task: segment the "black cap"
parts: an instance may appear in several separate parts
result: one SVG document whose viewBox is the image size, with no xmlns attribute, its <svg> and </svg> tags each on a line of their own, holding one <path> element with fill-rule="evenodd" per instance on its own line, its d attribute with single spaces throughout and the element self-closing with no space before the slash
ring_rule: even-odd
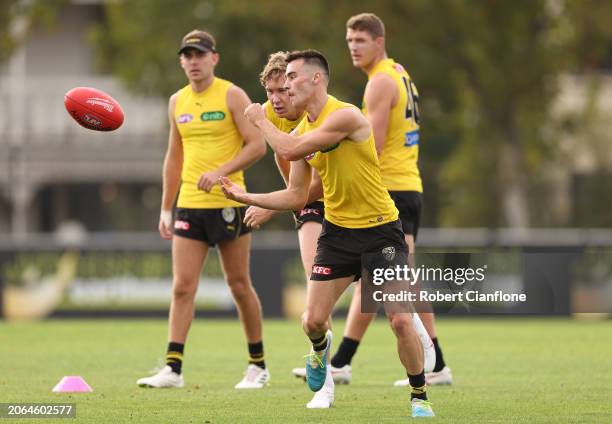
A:
<svg viewBox="0 0 612 424">
<path fill-rule="evenodd" d="M 178 54 L 182 54 L 185 49 L 192 48 L 198 50 L 202 52 L 209 52 L 207 51 L 215 52 L 214 38 L 207 33 L 203 31 L 194 31 L 183 38 Z"/>
</svg>

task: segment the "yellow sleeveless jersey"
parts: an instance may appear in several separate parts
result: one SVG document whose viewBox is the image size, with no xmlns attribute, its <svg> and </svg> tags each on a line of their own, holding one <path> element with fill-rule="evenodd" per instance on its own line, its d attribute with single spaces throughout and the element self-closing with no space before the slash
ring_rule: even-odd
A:
<svg viewBox="0 0 612 424">
<path fill-rule="evenodd" d="M 233 159 L 243 147 L 243 140 L 236 127 L 226 101 L 228 89 L 232 86 L 231 82 L 216 77 L 212 84 L 204 91 L 200 93 L 194 92 L 189 84 L 178 92 L 174 114 L 176 124 L 182 140 L 184 156 L 182 172 L 182 181 L 177 206 L 183 208 L 191 208 L 204 209 L 243 206 L 241 203 L 225 198 L 219 185 L 215 185 L 209 193 L 198 189 L 197 184 L 201 174 L 214 170 Z M 231 181 L 244 188 L 244 176 L 242 170 L 227 176 Z"/>
<path fill-rule="evenodd" d="M 419 151 L 419 125 L 418 92 L 409 75 L 403 67 L 392 59 L 383 59 L 368 74 L 368 80 L 372 79 L 376 74 L 383 73 L 392 77 L 397 86 L 399 94 L 397 103 L 391 110 L 384 146 L 380 156 L 380 164 L 383 184 L 389 190 L 422 192 L 422 183 L 417 163 Z M 367 117 L 367 109 L 364 100 L 363 111 Z"/>
<path fill-rule="evenodd" d="M 349 139 L 345 139 L 320 151 L 308 155 L 305 159 L 310 165 L 316 169 L 321 178 L 323 185 L 325 208 L 325 219 L 336 225 L 346 228 L 365 228 L 378 226 L 398 219 L 398 212 L 386 189 L 382 183 L 373 135 L 371 133 L 368 141 L 358 143 Z M 296 130 L 297 134 L 302 134 L 320 127 L 328 116 L 333 112 L 340 109 L 355 106 L 340 101 L 330 95 L 327 102 L 316 121 L 310 123 L 308 119 L 303 119 Z"/>
<path fill-rule="evenodd" d="M 290 133 L 297 127 L 300 122 L 308 113 L 304 112 L 301 117 L 293 121 L 285 118 L 278 117 L 274 111 L 272 104 L 268 100 L 263 106 L 265 113 L 266 118 L 271 121 L 273 125 L 281 131 L 285 133 Z"/>
<path fill-rule="evenodd" d="M 272 122 L 273 125 L 281 131 L 287 133 L 291 133 L 307 115 L 306 111 L 303 112 L 302 116 L 295 120 L 290 120 L 285 118 L 281 118 L 276 115 L 270 102 L 268 101 L 263 105 L 265 113 L 267 119 Z M 316 200 L 322 202 L 325 200 L 322 198 Z"/>
</svg>

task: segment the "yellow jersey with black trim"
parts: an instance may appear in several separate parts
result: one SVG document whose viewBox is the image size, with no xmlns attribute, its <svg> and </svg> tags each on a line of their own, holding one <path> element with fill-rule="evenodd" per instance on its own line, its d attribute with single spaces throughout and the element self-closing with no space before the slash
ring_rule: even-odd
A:
<svg viewBox="0 0 612 424">
<path fill-rule="evenodd" d="M 233 83 L 216 77 L 210 86 L 202 92 L 194 92 L 189 84 L 178 92 L 174 114 L 175 121 L 182 140 L 183 153 L 182 181 L 177 206 L 183 208 L 207 209 L 244 206 L 240 203 L 226 198 L 218 184 L 213 187 L 209 193 L 198 189 L 197 184 L 201 174 L 214 170 L 233 159 L 242 149 L 244 142 L 235 124 L 227 103 L 227 92 Z M 244 175 L 242 170 L 226 176 L 234 183 L 244 188 Z"/>
<path fill-rule="evenodd" d="M 419 145 L 420 137 L 418 98 L 418 92 L 415 85 L 406 70 L 392 59 L 384 59 L 377 63 L 375 67 L 368 73 L 368 80 L 381 73 L 388 75 L 393 79 L 398 89 L 399 95 L 396 103 L 390 111 L 389 121 L 384 144 L 380 157 L 380 164 L 383 183 L 388 190 L 423 192 L 422 182 L 418 166 Z M 364 100 L 362 112 L 367 116 L 367 108 Z"/>
<path fill-rule="evenodd" d="M 286 118 L 282 118 L 277 115 L 274 111 L 273 107 L 270 101 L 267 101 L 263 106 L 266 118 L 271 121 L 274 126 L 281 131 L 285 133 L 291 133 L 298 125 L 303 118 L 307 115 L 306 111 L 297 119 L 293 121 Z"/>
<path fill-rule="evenodd" d="M 321 178 L 323 186 L 325 209 L 325 219 L 336 225 L 346 228 L 366 228 L 378 226 L 398 220 L 398 211 L 387 190 L 382 183 L 373 134 L 369 138 L 363 142 L 358 142 L 348 139 L 341 140 L 333 145 L 309 155 L 304 158 L 318 173 Z M 296 129 L 296 133 L 300 135 L 320 127 L 328 116 L 335 111 L 344 108 L 354 108 L 358 110 L 354 105 L 337 100 L 334 96 L 329 96 L 327 102 L 316 120 L 312 123 L 307 119 L 302 120 Z"/>
</svg>

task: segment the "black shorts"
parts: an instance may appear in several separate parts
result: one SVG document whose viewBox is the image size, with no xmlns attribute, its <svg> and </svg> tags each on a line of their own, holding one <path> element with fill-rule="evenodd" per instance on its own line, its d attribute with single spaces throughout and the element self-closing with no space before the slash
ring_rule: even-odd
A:
<svg viewBox="0 0 612 424">
<path fill-rule="evenodd" d="M 246 207 L 225 207 L 227 208 L 203 209 L 177 208 L 175 216 L 174 229 L 175 235 L 201 241 L 206 243 L 212 247 L 218 243 L 223 241 L 236 239 L 245 234 L 251 231 L 243 222 Z"/>
<path fill-rule="evenodd" d="M 389 191 L 389 193 L 395 204 L 395 205 L 399 212 L 399 217 L 402 223 L 402 227 L 404 234 L 412 234 L 416 242 L 420 222 L 422 203 L 422 193 L 415 191 Z"/>
<path fill-rule="evenodd" d="M 325 281 L 354 275 L 354 282 L 360 278 L 363 270 L 371 274 L 374 267 L 402 265 L 407 264 L 407 258 L 408 250 L 399 220 L 375 227 L 355 229 L 341 227 L 324 220 L 323 227 L 317 243 L 317 249 L 310 280 L 317 281 Z"/>
<path fill-rule="evenodd" d="M 299 211 L 294 211 L 294 216 L 296 223 L 296 228 L 298 231 L 305 222 L 316 222 L 322 224 L 324 220 L 324 203 L 320 201 L 315 201 L 311 203 L 304 206 L 305 207 Z"/>
</svg>

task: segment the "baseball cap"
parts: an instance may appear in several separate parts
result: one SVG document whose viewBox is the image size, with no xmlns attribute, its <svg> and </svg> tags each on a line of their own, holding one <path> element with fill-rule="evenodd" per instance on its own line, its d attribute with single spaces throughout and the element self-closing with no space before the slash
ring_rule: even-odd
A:
<svg viewBox="0 0 612 424">
<path fill-rule="evenodd" d="M 189 48 L 193 48 L 200 51 L 205 52 L 210 51 L 215 53 L 215 41 L 213 37 L 208 33 L 204 31 L 195 30 L 184 36 L 182 40 L 180 48 L 178 53 L 181 54 L 185 49 Z"/>
</svg>

